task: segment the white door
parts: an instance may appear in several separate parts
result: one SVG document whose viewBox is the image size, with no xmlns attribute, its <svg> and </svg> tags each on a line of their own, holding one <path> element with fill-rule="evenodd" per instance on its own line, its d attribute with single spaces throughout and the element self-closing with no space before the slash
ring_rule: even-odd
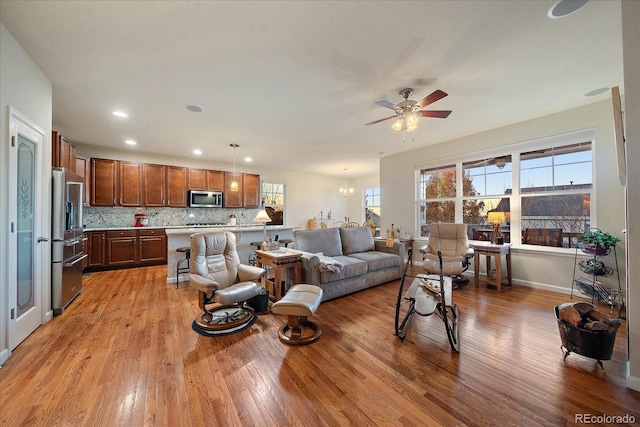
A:
<svg viewBox="0 0 640 427">
<path fill-rule="evenodd" d="M 9 198 L 9 265 L 8 310 L 9 315 L 8 342 L 10 351 L 16 347 L 42 323 L 42 294 L 44 261 L 42 255 L 47 253 L 44 246 L 49 244 L 47 239 L 42 236 L 43 222 L 48 216 L 43 214 L 43 171 L 42 158 L 46 140 L 44 132 L 32 122 L 13 109 L 10 109 L 10 119 Z"/>
</svg>

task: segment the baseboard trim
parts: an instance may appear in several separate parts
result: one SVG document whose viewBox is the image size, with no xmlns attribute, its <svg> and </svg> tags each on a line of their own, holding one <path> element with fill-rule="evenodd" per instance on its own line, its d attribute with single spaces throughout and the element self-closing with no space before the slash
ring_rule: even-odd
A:
<svg viewBox="0 0 640 427">
<path fill-rule="evenodd" d="M 0 367 L 4 365 L 4 364 L 8 359 L 10 357 L 11 353 L 8 349 L 4 349 L 0 351 Z"/>
<path fill-rule="evenodd" d="M 626 361 L 626 387 L 634 390 L 640 392 L 640 379 L 639 377 L 631 376 L 630 373 L 630 361 Z"/>
</svg>

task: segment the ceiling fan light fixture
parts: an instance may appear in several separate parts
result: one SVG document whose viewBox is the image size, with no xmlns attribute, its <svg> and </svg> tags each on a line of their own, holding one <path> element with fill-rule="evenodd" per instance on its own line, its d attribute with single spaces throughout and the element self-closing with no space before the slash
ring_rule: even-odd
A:
<svg viewBox="0 0 640 427">
<path fill-rule="evenodd" d="M 404 124 L 403 118 L 401 117 L 399 117 L 399 118 L 395 120 L 392 126 L 393 129 L 397 131 L 399 131 L 403 130 Z"/>
</svg>

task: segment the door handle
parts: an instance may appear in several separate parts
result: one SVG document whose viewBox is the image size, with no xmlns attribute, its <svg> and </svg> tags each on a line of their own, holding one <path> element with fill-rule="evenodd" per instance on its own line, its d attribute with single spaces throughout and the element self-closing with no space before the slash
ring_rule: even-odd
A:
<svg viewBox="0 0 640 427">
<path fill-rule="evenodd" d="M 42 237 L 38 237 L 37 240 L 38 243 L 43 242 L 48 242 L 49 240 L 48 238 L 44 237 L 40 236 Z"/>
</svg>

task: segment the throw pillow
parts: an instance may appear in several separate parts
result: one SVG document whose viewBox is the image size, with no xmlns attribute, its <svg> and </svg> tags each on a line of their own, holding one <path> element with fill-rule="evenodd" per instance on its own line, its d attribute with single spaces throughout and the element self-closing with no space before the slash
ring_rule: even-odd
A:
<svg viewBox="0 0 640 427">
<path fill-rule="evenodd" d="M 346 255 L 353 253 L 365 252 L 375 250 L 375 244 L 371 232 L 370 227 L 359 227 L 355 228 L 340 228 L 339 230 L 342 243 L 342 252 Z"/>
</svg>

